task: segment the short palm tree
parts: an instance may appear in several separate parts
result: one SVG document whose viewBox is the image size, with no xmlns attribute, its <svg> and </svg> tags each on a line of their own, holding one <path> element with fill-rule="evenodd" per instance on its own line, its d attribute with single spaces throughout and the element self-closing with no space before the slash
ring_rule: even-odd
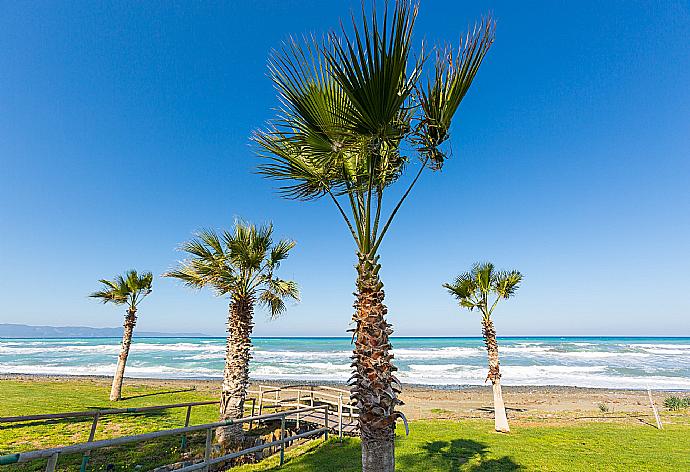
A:
<svg viewBox="0 0 690 472">
<path fill-rule="evenodd" d="M 509 427 L 502 395 L 500 380 L 499 355 L 495 329 L 491 317 L 500 299 L 508 299 L 514 295 L 523 277 L 519 271 L 496 271 L 492 263 L 476 263 L 471 271 L 459 275 L 452 284 L 443 285 L 459 302 L 460 306 L 471 310 L 478 309 L 482 314 L 482 331 L 488 355 L 489 370 L 487 380 L 492 382 L 495 416 L 495 430 L 501 432 L 509 432 Z"/>
<path fill-rule="evenodd" d="M 183 244 L 180 249 L 189 254 L 190 258 L 180 263 L 178 268 L 163 275 L 179 279 L 189 286 L 200 289 L 204 287 L 211 287 L 218 296 L 227 296 L 230 300 L 227 322 L 227 337 L 225 363 L 221 393 L 220 410 L 220 420 L 228 420 L 243 417 L 244 403 L 249 382 L 249 368 L 254 305 L 258 303 L 268 308 L 272 317 L 276 317 L 286 310 L 285 299 L 299 300 L 299 291 L 295 282 L 277 278 L 274 273 L 296 243 L 285 239 L 273 245 L 272 238 L 272 224 L 258 228 L 254 225 L 237 222 L 232 232 L 226 230 L 220 234 L 210 230 L 200 231 L 195 238 Z M 218 441 L 226 448 L 238 445 L 243 439 L 242 424 L 218 428 L 217 433 Z"/>
<path fill-rule="evenodd" d="M 149 272 L 140 275 L 134 270 L 130 270 L 122 276 L 118 276 L 112 280 L 101 279 L 102 289 L 91 294 L 90 297 L 99 299 L 104 303 L 113 303 L 119 305 L 127 305 L 122 342 L 116 370 L 111 389 L 110 400 L 117 401 L 121 399 L 122 386 L 126 364 L 132 340 L 133 331 L 137 320 L 136 316 L 138 305 L 152 290 L 153 275 Z"/>
<path fill-rule="evenodd" d="M 353 21 L 353 32 L 332 32 L 323 40 L 290 41 L 270 58 L 269 66 L 282 106 L 278 117 L 253 137 L 265 162 L 259 169 L 265 176 L 282 182 L 281 191 L 288 199 L 311 200 L 326 197 L 333 202 L 355 242 L 357 255 L 356 301 L 354 306 L 352 398 L 360 410 L 359 422 L 362 440 L 363 471 L 389 472 L 394 470 L 394 432 L 396 420 L 403 415 L 396 410 L 400 385 L 394 374 L 390 341 L 391 326 L 386 320 L 383 285 L 380 279 L 379 248 L 396 214 L 425 169 L 440 170 L 447 155 L 441 146 L 449 139 L 451 122 L 494 39 L 494 22 L 488 18 L 463 38 L 457 51 L 438 50 L 429 82 L 423 84 L 424 57 L 411 58 L 413 28 L 418 8 L 406 0 L 398 0 L 391 16 L 387 8 L 381 19 L 372 8 L 370 20 L 363 8 L 362 22 Z M 405 189 L 392 203 L 384 201 L 389 188 L 413 167 L 408 156 L 418 156 L 418 168 Z"/>
</svg>

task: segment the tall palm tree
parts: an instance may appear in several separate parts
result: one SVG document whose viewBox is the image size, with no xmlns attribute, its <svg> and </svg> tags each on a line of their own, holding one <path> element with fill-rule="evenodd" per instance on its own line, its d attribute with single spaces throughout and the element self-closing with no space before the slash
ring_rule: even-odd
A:
<svg viewBox="0 0 690 472">
<path fill-rule="evenodd" d="M 127 310 L 125 318 L 122 342 L 116 370 L 111 389 L 110 401 L 120 401 L 125 368 L 132 340 L 133 331 L 137 320 L 136 316 L 138 305 L 152 290 L 153 275 L 149 272 L 140 275 L 134 270 L 130 270 L 122 276 L 118 276 L 112 280 L 101 279 L 102 289 L 91 294 L 90 297 L 99 299 L 104 303 L 113 303 L 119 305 L 127 304 Z"/>
<path fill-rule="evenodd" d="M 176 278 L 193 288 L 211 287 L 218 296 L 226 296 L 230 299 L 227 326 L 226 352 L 220 404 L 220 420 L 242 418 L 244 410 L 244 403 L 249 382 L 249 368 L 254 305 L 258 303 L 268 308 L 272 317 L 276 317 L 286 310 L 285 299 L 299 300 L 299 291 L 296 282 L 278 279 L 274 273 L 296 243 L 285 239 L 273 245 L 272 236 L 273 228 L 270 224 L 258 228 L 254 225 L 236 222 L 233 231 L 224 231 L 220 234 L 210 230 L 201 231 L 190 241 L 183 243 L 180 249 L 189 254 L 190 258 L 180 263 L 178 268 L 167 273 L 163 276 Z M 218 441 L 226 448 L 238 445 L 243 439 L 242 424 L 217 429 Z"/>
<path fill-rule="evenodd" d="M 500 299 L 506 299 L 514 295 L 523 277 L 519 271 L 496 271 L 492 263 L 476 263 L 471 271 L 459 275 L 452 284 L 443 285 L 459 302 L 460 306 L 470 310 L 479 309 L 482 314 L 482 332 L 488 355 L 489 370 L 487 380 L 492 382 L 495 416 L 495 430 L 501 432 L 509 432 L 509 427 L 502 395 L 500 380 L 499 355 L 495 329 L 491 317 Z M 495 300 L 489 300 L 493 296 Z"/>
<path fill-rule="evenodd" d="M 394 470 L 394 432 L 396 420 L 403 415 L 396 410 L 400 385 L 394 374 L 390 341 L 391 326 L 386 320 L 383 285 L 380 278 L 379 248 L 396 214 L 425 169 L 440 170 L 447 155 L 441 146 L 448 140 L 451 122 L 494 38 L 494 22 L 488 17 L 463 38 L 457 50 L 437 50 L 430 80 L 423 81 L 424 57 L 411 58 L 413 29 L 418 6 L 402 0 L 396 2 L 392 15 L 387 8 L 380 19 L 372 7 L 371 19 L 363 7 L 360 23 L 353 19 L 352 31 L 331 32 L 322 40 L 291 41 L 271 56 L 269 68 L 282 105 L 279 116 L 253 137 L 265 162 L 259 169 L 265 176 L 282 182 L 280 189 L 285 198 L 311 200 L 326 197 L 332 201 L 343 219 L 356 245 L 357 258 L 356 299 L 354 306 L 352 398 L 360 410 L 359 423 L 362 439 L 363 471 L 389 472 Z M 404 190 L 392 203 L 383 201 L 390 187 L 412 167 L 409 155 L 419 157 L 418 168 Z"/>
</svg>

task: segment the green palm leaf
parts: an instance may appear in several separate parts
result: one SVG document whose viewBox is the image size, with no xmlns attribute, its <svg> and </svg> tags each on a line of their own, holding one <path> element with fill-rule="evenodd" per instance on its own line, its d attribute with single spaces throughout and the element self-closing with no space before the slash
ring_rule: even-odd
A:
<svg viewBox="0 0 690 472">
<path fill-rule="evenodd" d="M 182 244 L 180 248 L 190 256 L 187 260 L 181 261 L 176 268 L 166 272 L 164 276 L 178 279 L 188 286 L 197 289 L 209 287 L 219 296 L 224 295 L 249 299 L 255 299 L 268 308 L 272 316 L 277 316 L 285 310 L 284 299 L 289 298 L 299 300 L 299 291 L 295 282 L 272 278 L 281 261 L 287 258 L 295 243 L 289 240 L 282 240 L 274 245 L 272 241 L 273 226 L 269 224 L 258 227 L 238 220 L 231 231 L 224 231 L 220 234 L 212 230 L 202 230 L 191 240 Z"/>
<path fill-rule="evenodd" d="M 343 30 L 343 35 L 330 34 L 330 48 L 323 51 L 335 79 L 343 90 L 351 104 L 351 113 L 346 116 L 349 128 L 359 134 L 373 136 L 386 140 L 399 138 L 402 134 L 402 129 L 396 127 L 401 110 L 413 89 L 420 69 L 420 63 L 408 71 L 408 59 L 411 49 L 411 36 L 418 8 L 406 2 L 396 2 L 389 29 L 388 9 L 384 11 L 382 28 L 377 20 L 375 7 L 372 8 L 372 21 L 368 21 L 366 13 L 363 6 L 361 28 L 353 18 L 353 39 Z"/>
<path fill-rule="evenodd" d="M 475 263 L 471 270 L 460 275 L 451 283 L 442 284 L 452 296 L 457 299 L 461 306 L 470 310 L 478 307 L 486 318 L 490 317 L 500 299 L 506 299 L 514 295 L 518 288 L 524 276 L 519 272 L 514 270 L 510 271 L 496 271 L 492 262 Z M 494 302 L 489 301 L 489 295 L 494 295 Z"/>
<path fill-rule="evenodd" d="M 327 196 L 335 203 L 361 253 L 374 255 L 395 216 L 425 167 L 440 168 L 445 156 L 439 147 L 447 138 L 451 122 L 493 40 L 493 20 L 487 19 L 462 41 L 459 52 L 440 54 L 436 64 L 435 79 L 423 90 L 419 83 L 424 60 L 412 60 L 412 33 L 417 13 L 417 5 L 404 0 L 398 0 L 390 13 L 387 6 L 381 18 L 377 17 L 376 9 L 372 8 L 370 21 L 363 6 L 360 22 L 353 17 L 353 28 L 329 33 L 323 41 L 310 37 L 299 42 L 292 39 L 270 55 L 269 68 L 281 105 L 278 115 L 265 129 L 255 132 L 252 138 L 263 160 L 258 173 L 279 182 L 278 190 L 287 199 L 312 200 Z M 382 214 L 384 191 L 403 176 L 410 160 L 402 150 L 411 148 L 417 152 L 422 161 L 417 174 L 385 220 Z"/>
<path fill-rule="evenodd" d="M 424 116 L 420 123 L 419 134 L 420 151 L 430 157 L 436 168 L 440 168 L 443 164 L 445 155 L 437 148 L 448 139 L 452 120 L 460 104 L 467 93 L 477 73 L 482 62 L 493 42 L 495 37 L 495 23 L 491 17 L 486 17 L 467 34 L 455 53 L 451 48 L 438 53 L 436 59 L 434 80 L 428 82 L 426 88 L 420 87 L 419 92 L 419 102 L 424 112 Z"/>
<path fill-rule="evenodd" d="M 112 280 L 102 279 L 98 281 L 103 285 L 101 289 L 90 294 L 89 297 L 98 299 L 104 303 L 127 304 L 134 309 L 142 299 L 151 293 L 152 289 L 153 276 L 151 272 L 147 272 L 140 275 L 134 270 L 130 270 L 123 275 L 118 275 Z"/>
</svg>

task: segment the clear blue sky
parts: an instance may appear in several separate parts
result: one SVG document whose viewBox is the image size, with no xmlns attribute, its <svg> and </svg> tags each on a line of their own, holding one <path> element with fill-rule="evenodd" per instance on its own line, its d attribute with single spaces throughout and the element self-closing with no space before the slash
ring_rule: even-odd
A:
<svg viewBox="0 0 690 472">
<path fill-rule="evenodd" d="M 299 244 L 281 273 L 300 282 L 304 300 L 276 322 L 257 312 L 256 335 L 343 335 L 351 316 L 354 284 L 354 248 L 345 228 L 328 202 L 302 203 L 283 200 L 254 171 L 257 161 L 248 144 L 249 133 L 270 118 L 277 101 L 266 72 L 267 53 L 289 35 L 326 31 L 360 2 L 284 1 L 254 2 L 0 2 L 0 321 L 33 324 L 115 326 L 123 320 L 120 307 L 102 306 L 86 297 L 101 277 L 110 277 L 131 267 L 160 274 L 181 258 L 175 247 L 199 227 L 228 227 L 236 216 L 259 222 L 273 220 L 278 235 L 295 238 Z M 686 1 L 506 2 L 422 1 L 416 39 L 453 43 L 479 15 L 492 10 L 498 22 L 496 41 L 461 109 L 453 130 L 454 156 L 441 174 L 426 174 L 401 213 L 381 252 L 391 320 L 398 335 L 481 335 L 477 315 L 461 311 L 439 286 L 478 260 L 492 260 L 500 267 L 520 269 L 527 277 L 517 297 L 497 309 L 496 324 L 501 335 L 690 335 L 690 8 Z M 227 301 L 186 289 L 173 281 L 157 277 L 153 295 L 141 306 L 140 329 L 223 333 Z"/>
</svg>

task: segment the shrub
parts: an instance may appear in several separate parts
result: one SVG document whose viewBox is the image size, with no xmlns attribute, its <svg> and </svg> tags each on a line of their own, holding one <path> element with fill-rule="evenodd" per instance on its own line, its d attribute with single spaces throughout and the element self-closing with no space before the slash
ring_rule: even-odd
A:
<svg viewBox="0 0 690 472">
<path fill-rule="evenodd" d="M 603 413 L 605 413 L 609 411 L 609 407 L 604 403 L 600 403 L 598 406 L 600 411 Z"/>
<path fill-rule="evenodd" d="M 675 411 L 690 407 L 690 397 L 685 397 L 671 396 L 664 399 L 664 406 L 671 411 Z"/>
</svg>

